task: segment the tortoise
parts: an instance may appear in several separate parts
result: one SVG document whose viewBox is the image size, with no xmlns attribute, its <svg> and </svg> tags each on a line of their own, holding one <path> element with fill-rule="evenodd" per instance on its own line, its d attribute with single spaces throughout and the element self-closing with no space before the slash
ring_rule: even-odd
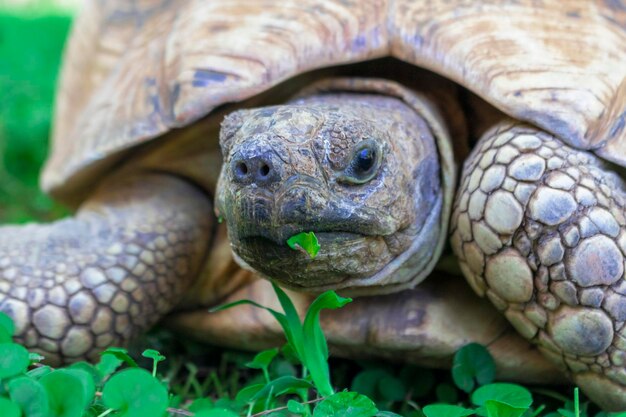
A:
<svg viewBox="0 0 626 417">
<path fill-rule="evenodd" d="M 51 154 L 42 176 L 42 188 L 77 211 L 75 215 L 55 223 L 0 227 L 0 309 L 15 318 L 19 340 L 56 362 L 90 358 L 107 346 L 124 344 L 167 314 L 166 323 L 182 332 L 210 343 L 259 349 L 281 341 L 277 327 L 267 315 L 244 307 L 209 315 L 207 307 L 244 297 L 275 305 L 267 276 L 286 287 L 303 310 L 314 293 L 329 289 L 357 297 L 354 303 L 322 320 L 334 352 L 351 357 L 375 356 L 439 367 L 448 366 L 455 350 L 473 340 L 489 346 L 502 378 L 557 383 L 570 379 L 606 410 L 626 409 L 626 282 L 623 275 L 626 234 L 624 168 L 626 164 L 626 6 L 620 1 L 497 0 L 412 2 L 408 0 L 190 1 L 158 0 L 138 2 L 112 1 L 88 3 L 77 19 L 66 53 L 57 102 Z M 288 236 L 313 230 L 322 244 L 316 259 L 287 247 Z"/>
</svg>

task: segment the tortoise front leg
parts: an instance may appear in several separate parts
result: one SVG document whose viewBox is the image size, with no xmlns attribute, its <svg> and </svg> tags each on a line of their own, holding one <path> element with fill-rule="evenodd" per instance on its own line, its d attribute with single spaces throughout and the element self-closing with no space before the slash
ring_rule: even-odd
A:
<svg viewBox="0 0 626 417">
<path fill-rule="evenodd" d="M 96 190 L 74 217 L 45 225 L 7 226 L 0 228 L 0 309 L 15 318 L 17 338 L 29 348 L 41 351 L 52 363 L 93 357 L 105 347 L 125 344 L 130 338 L 153 324 L 176 304 L 182 293 L 196 276 L 209 244 L 211 229 L 211 205 L 206 195 L 181 179 L 159 174 L 147 174 L 135 178 L 110 180 Z"/>
<path fill-rule="evenodd" d="M 466 277 L 477 293 L 490 299 L 522 335 L 537 344 L 542 352 L 565 371 L 595 401 L 608 410 L 626 409 L 626 327 L 626 282 L 624 276 L 624 254 L 626 250 L 626 223 L 624 208 L 626 184 L 607 163 L 591 153 L 571 148 L 552 136 L 528 125 L 503 123 L 485 134 L 466 162 L 452 218 L 452 243 Z"/>
</svg>

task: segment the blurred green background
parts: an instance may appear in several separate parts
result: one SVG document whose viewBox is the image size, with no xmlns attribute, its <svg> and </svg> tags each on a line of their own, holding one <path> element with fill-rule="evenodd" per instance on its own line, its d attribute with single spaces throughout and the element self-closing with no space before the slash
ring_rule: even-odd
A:
<svg viewBox="0 0 626 417">
<path fill-rule="evenodd" d="M 61 7 L 53 1 L 30 1 L 4 0 L 0 6 L 0 223 L 20 223 L 32 220 L 49 220 L 64 215 L 65 209 L 55 203 L 38 190 L 39 172 L 48 152 L 48 145 L 55 89 L 64 42 L 70 27 L 72 8 Z"/>
</svg>

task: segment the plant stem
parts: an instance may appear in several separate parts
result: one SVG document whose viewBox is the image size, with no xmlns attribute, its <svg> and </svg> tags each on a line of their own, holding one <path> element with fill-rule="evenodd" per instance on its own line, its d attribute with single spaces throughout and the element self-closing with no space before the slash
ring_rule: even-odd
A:
<svg viewBox="0 0 626 417">
<path fill-rule="evenodd" d="M 269 394 L 265 402 L 265 409 L 267 409 L 270 407 L 270 403 L 272 399 L 273 395 L 274 386 L 271 386 Z"/>
<path fill-rule="evenodd" d="M 179 415 L 190 416 L 194 416 L 195 414 L 189 411 L 181 409 L 171 408 L 173 407 L 168 407 L 167 410 L 168 413 L 181 414 Z"/>
<path fill-rule="evenodd" d="M 192 412 L 186 410 L 174 408 L 172 407 L 168 407 L 166 411 L 170 413 L 178 414 L 186 416 L 193 416 L 196 415 Z M 110 409 L 97 416 L 98 417 L 103 417 L 116 410 L 114 409 Z M 97 392 L 96 391 L 95 396 L 101 398 L 102 396 L 102 392 Z"/>
<path fill-rule="evenodd" d="M 271 413 L 278 411 L 284 410 L 288 408 L 287 406 L 284 406 L 276 408 L 267 410 L 251 415 L 250 417 L 258 417 Z M 321 401 L 326 398 L 322 397 L 302 403 L 304 405 L 312 404 Z"/>
<path fill-rule="evenodd" d="M 537 408 L 529 417 L 536 417 L 546 408 L 545 404 L 543 404 Z"/>
<path fill-rule="evenodd" d="M 303 388 L 298 390 L 298 394 L 302 400 L 303 404 L 306 404 L 308 415 L 310 415 L 310 409 L 307 403 L 309 399 L 309 389 L 307 388 Z M 308 370 L 307 370 L 306 366 L 302 365 L 302 379 L 306 379 L 308 374 Z"/>
<path fill-rule="evenodd" d="M 109 414 L 114 411 L 116 410 L 112 408 L 110 408 L 99 415 L 96 417 L 103 417 Z"/>
<path fill-rule="evenodd" d="M 579 417 L 580 416 L 579 397 L 579 388 L 577 387 L 575 387 L 574 392 L 574 405 L 575 417 Z"/>
</svg>

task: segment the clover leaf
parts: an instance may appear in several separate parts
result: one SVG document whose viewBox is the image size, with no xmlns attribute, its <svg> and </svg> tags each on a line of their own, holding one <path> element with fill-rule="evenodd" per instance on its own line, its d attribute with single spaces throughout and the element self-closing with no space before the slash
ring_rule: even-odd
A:
<svg viewBox="0 0 626 417">
<path fill-rule="evenodd" d="M 139 368 L 131 368 L 116 373 L 105 385 L 102 392 L 102 399 L 105 406 L 119 411 L 118 417 L 133 417 L 156 416 L 163 415 L 168 406 L 168 392 L 164 386 L 146 370 Z"/>
<path fill-rule="evenodd" d="M 15 329 L 14 324 L 11 318 L 6 314 L 0 311 L 0 343 L 12 343 L 12 336 L 14 335 Z"/>
<path fill-rule="evenodd" d="M 21 417 L 21 412 L 20 407 L 15 403 L 9 399 L 4 397 L 0 397 L 0 410 L 2 410 L 2 417 Z"/>
<path fill-rule="evenodd" d="M 13 379 L 9 382 L 8 387 L 10 398 L 21 407 L 25 417 L 47 417 L 49 414 L 49 405 L 48 394 L 42 384 L 37 380 L 30 377 L 21 376 Z"/>
<path fill-rule="evenodd" d="M 475 414 L 475 410 L 466 409 L 466 408 L 454 405 L 444 404 L 431 404 L 433 405 L 428 405 L 423 408 L 423 413 L 428 417 L 466 417 Z"/>
<path fill-rule="evenodd" d="M 49 404 L 51 413 L 56 417 L 81 417 L 86 406 L 92 402 L 95 391 L 92 377 L 85 371 L 76 369 L 62 369 L 53 371 L 41 378 L 40 382 L 43 386 L 48 396 Z"/>
<path fill-rule="evenodd" d="M 329 396 L 319 403 L 316 407 L 313 413 L 313 417 L 373 417 L 379 412 L 374 402 L 364 395 L 354 392 L 344 391 Z"/>
<path fill-rule="evenodd" d="M 14 376 L 26 371 L 30 363 L 29 353 L 23 346 L 13 343 L 0 343 L 0 380 Z"/>
<path fill-rule="evenodd" d="M 452 374 L 454 382 L 458 388 L 468 393 L 473 391 L 476 384 L 483 385 L 493 382 L 495 375 L 495 363 L 491 355 L 485 347 L 476 343 L 471 343 L 464 346 L 455 353 L 453 361 Z"/>
</svg>

